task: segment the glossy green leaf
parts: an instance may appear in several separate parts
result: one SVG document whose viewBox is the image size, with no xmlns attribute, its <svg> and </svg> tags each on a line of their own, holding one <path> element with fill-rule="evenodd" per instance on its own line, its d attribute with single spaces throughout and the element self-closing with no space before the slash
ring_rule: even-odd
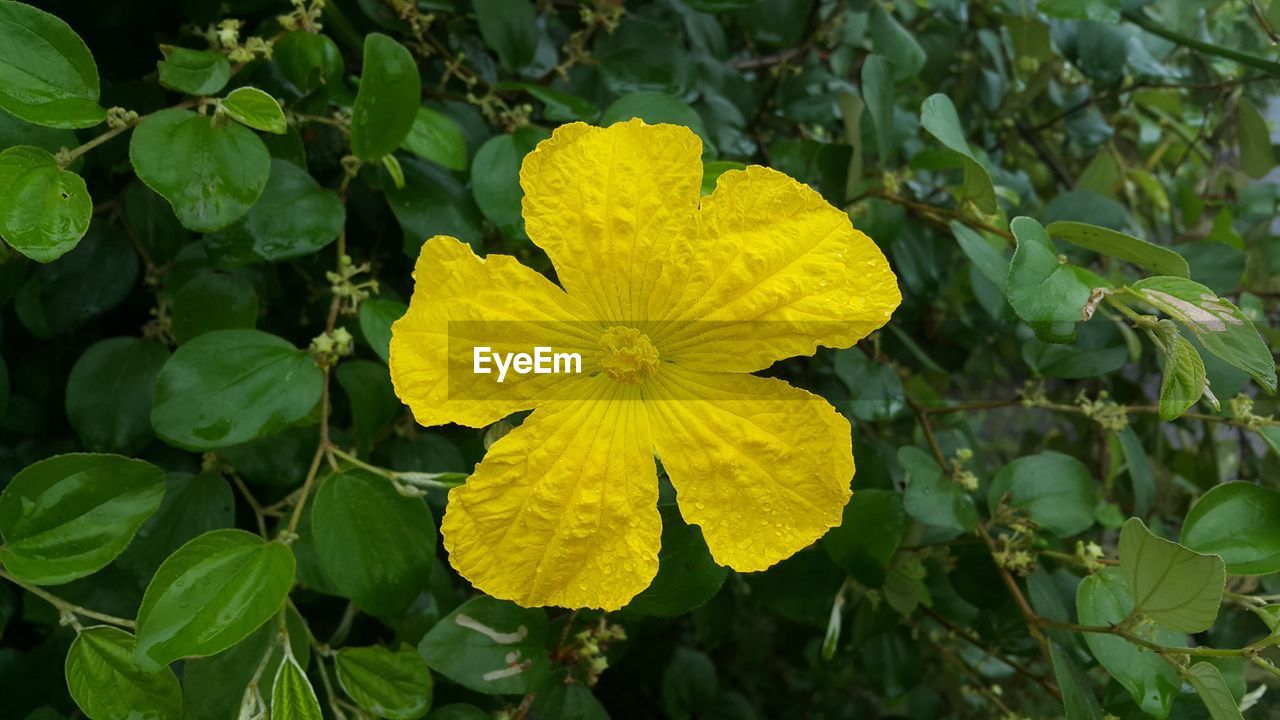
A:
<svg viewBox="0 0 1280 720">
<path fill-rule="evenodd" d="M 387 367 L 380 362 L 365 360 L 352 360 L 340 364 L 334 371 L 337 380 L 350 401 L 353 435 L 358 447 L 370 451 L 400 414 L 403 406 L 395 394 Z"/>
<path fill-rule="evenodd" d="M 486 217 L 508 235 L 516 235 L 522 232 L 521 202 L 523 198 L 523 191 L 519 182 L 519 170 L 525 155 L 534 149 L 538 142 L 549 136 L 545 131 L 530 127 L 519 130 L 513 134 L 496 136 L 485 143 L 476 154 L 471 167 L 471 182 L 477 206 Z"/>
<path fill-rule="evenodd" d="M 879 161 L 882 167 L 890 167 L 895 161 L 897 144 L 894 111 L 895 94 L 893 73 L 894 67 L 891 61 L 880 55 L 871 55 L 864 61 L 861 72 L 862 93 L 876 136 Z"/>
<path fill-rule="evenodd" d="M 468 163 L 467 147 L 461 129 L 453 119 L 442 113 L 427 107 L 418 107 L 414 121 L 408 134 L 404 139 L 400 147 L 426 160 L 430 160 L 452 170 L 465 170 Z"/>
<path fill-rule="evenodd" d="M 405 304 L 393 300 L 371 299 L 362 304 L 359 313 L 359 327 L 366 341 L 374 351 L 385 363 L 389 361 L 389 347 L 392 323 L 404 315 L 408 308 Z"/>
<path fill-rule="evenodd" d="M 879 587 L 884 584 L 890 562 L 903 539 L 908 517 L 904 509 L 902 496 L 895 491 L 879 489 L 856 490 L 844 510 L 841 524 L 827 532 L 822 541 L 823 548 L 835 563 L 850 573 L 860 582 L 870 587 Z"/>
<path fill-rule="evenodd" d="M 94 573 L 108 564 L 125 549 L 142 523 L 160 506 L 165 487 L 163 471 L 147 462 L 108 454 L 68 454 L 55 456 L 29 466 L 16 474 L 0 495 L 0 563 L 14 576 L 37 585 L 61 584 Z"/>
<path fill-rule="evenodd" d="M 960 120 L 952 101 L 945 94 L 937 93 L 924 100 L 921 110 L 921 126 L 949 149 L 964 157 L 964 183 L 962 197 L 973 201 L 980 210 L 989 214 L 997 211 L 995 188 L 990 176 L 985 167 L 974 154 L 965 138 Z"/>
<path fill-rule="evenodd" d="M 715 189 L 721 175 L 732 170 L 742 170 L 746 168 L 745 164 L 733 161 L 711 161 L 704 162 L 703 171 L 703 178 L 701 190 L 701 194 L 704 196 L 711 194 Z"/>
<path fill-rule="evenodd" d="M 287 653 L 275 676 L 272 689 L 270 706 L 272 720 L 323 720 L 324 716 L 317 696 L 303 669 L 291 653 Z"/>
<path fill-rule="evenodd" d="M 1181 689 L 1182 682 L 1173 666 L 1155 653 L 1135 645 L 1116 635 L 1097 633 L 1086 633 L 1084 639 L 1093 655 L 1112 677 L 1126 689 L 1140 708 L 1148 714 L 1160 718 L 1168 717 L 1174 699 Z M 1083 579 L 1078 588 L 1076 599 L 1079 621 L 1083 624 L 1106 627 L 1123 621 L 1133 611 L 1133 599 L 1119 570 L 1106 569 Z M 1163 629 L 1157 629 L 1155 641 L 1170 646 L 1185 646 L 1185 637 Z"/>
<path fill-rule="evenodd" d="M 518 71 L 531 62 L 537 49 L 538 35 L 533 3 L 529 0 L 473 0 L 471 7 L 476 16 L 480 32 L 487 46 L 496 51 L 503 66 L 509 70 Z"/>
<path fill-rule="evenodd" d="M 1045 228 L 1050 236 L 1089 250 L 1126 261 L 1160 275 L 1167 275 L 1185 278 L 1190 277 L 1190 269 L 1185 258 L 1172 250 L 1112 229 L 1086 223 L 1067 221 L 1059 221 L 1050 224 Z"/>
<path fill-rule="evenodd" d="M 1000 503 L 1006 499 L 1012 507 L 1026 511 L 1032 520 L 1041 528 L 1058 537 L 1068 537 L 1081 533 L 1095 523 L 1093 509 L 1096 503 L 1094 479 L 1085 465 L 1076 458 L 1050 451 L 1018 458 L 1003 467 L 993 479 L 988 491 L 988 504 L 993 514 Z"/>
<path fill-rule="evenodd" d="M 674 503 L 660 504 L 663 524 L 658 573 L 648 587 L 635 597 L 627 606 L 628 611 L 650 616 L 669 617 L 683 614 L 703 605 L 720 590 L 728 574 L 728 568 L 717 565 L 711 556 L 700 529 L 685 522 Z"/>
<path fill-rule="evenodd" d="M 70 331 L 118 306 L 132 290 L 139 274 L 138 254 L 124 232 L 104 223 L 93 223 L 83 241 L 73 250 L 54 261 L 32 270 L 16 296 L 14 305 L 21 322 L 36 336 L 45 338 Z"/>
<path fill-rule="evenodd" d="M 1241 164 L 1246 173 L 1253 178 L 1263 178 L 1277 164 L 1271 138 L 1271 131 L 1264 116 L 1254 104 L 1246 97 L 1240 97 L 1236 107 L 1236 134 Z"/>
<path fill-rule="evenodd" d="M 208 472 L 193 476 L 186 473 L 172 473 L 166 478 L 165 495 L 159 509 L 139 528 L 133 541 L 115 563 L 141 580 L 139 587 L 143 587 L 166 558 L 185 543 L 206 532 L 233 527 L 235 523 L 235 499 L 231 483 L 215 472 Z"/>
<path fill-rule="evenodd" d="M 270 157 L 261 140 L 251 131 L 240 125 L 200 115 L 191 110 L 162 110 L 147 117 L 132 133 L 129 150 L 130 160 L 139 178 L 150 188 L 168 200 L 184 227 L 201 232 L 211 232 L 227 226 L 244 215 L 257 200 L 266 185 L 270 172 Z"/>
<path fill-rule="evenodd" d="M 338 680 L 343 690 L 361 707 L 378 717 L 388 720 L 415 720 L 424 716 L 431 707 L 433 682 L 426 663 L 416 650 L 408 647 L 392 650 L 381 646 L 344 648 L 335 656 L 334 663 Z"/>
<path fill-rule="evenodd" d="M 1232 482 L 1213 487 L 1199 499 L 1187 515 L 1182 530 L 1181 543 L 1195 552 L 1220 556 L 1231 574 L 1246 575 L 1262 575 L 1280 572 L 1280 491 L 1243 482 Z"/>
<path fill-rule="evenodd" d="M 401 495 L 389 480 L 362 470 L 349 470 L 329 476 L 322 483 L 312 504 L 312 535 L 324 572 L 342 592 L 370 614 L 392 618 L 404 612 L 428 584 L 435 554 L 436 533 L 431 514 L 423 499 Z"/>
<path fill-rule="evenodd" d="M 208 96 L 217 93 L 224 87 L 231 77 L 231 66 L 226 54 L 205 50 L 197 50 L 169 45 L 161 45 L 160 49 L 164 58 L 157 63 L 160 83 L 166 87 L 189 95 Z"/>
<path fill-rule="evenodd" d="M 136 666 L 133 659 L 135 637 L 120 629 L 104 625 L 87 628 L 77 635 L 68 652 L 65 665 L 67 687 L 76 703 L 90 720 L 134 720 L 140 718 L 151 720 L 181 720 L 183 716 L 183 692 L 172 669 L 165 667 L 153 672 L 145 672 Z"/>
<path fill-rule="evenodd" d="M 1016 217 L 1010 225 L 1017 242 L 1017 246 L 1010 265 L 1007 287 L 1007 297 L 1016 314 L 1035 331 L 1038 337 L 1045 342 L 1073 342 L 1076 335 L 1076 323 L 1084 321 L 1083 310 L 1091 295 L 1091 288 L 1074 272 L 1072 267 L 1061 260 L 1049 236 L 1038 222 L 1028 217 Z"/>
<path fill-rule="evenodd" d="M 155 670 L 180 658 L 209 656 L 235 645 L 279 612 L 294 581 L 295 560 L 289 548 L 277 542 L 267 542 L 245 531 L 228 529 L 208 532 L 193 539 L 174 552 L 159 568 L 147 588 L 138 615 L 137 644 L 133 657 L 142 670 Z"/>
<path fill-rule="evenodd" d="M 272 434 L 306 418 L 319 402 L 324 377 L 310 354 L 273 335 L 254 330 L 219 330 L 202 334 L 179 348 L 163 367 L 157 381 L 151 420 L 158 436 L 174 446 L 194 450 L 206 450 L 230 446 Z"/>
<path fill-rule="evenodd" d="M 884 56 L 892 63 L 893 77 L 898 80 L 916 77 L 927 61 L 927 55 L 914 34 L 902 25 L 881 4 L 874 4 L 871 9 L 868 31 L 875 53 Z"/>
<path fill-rule="evenodd" d="M 0 152 L 0 236 L 22 254 L 34 260 L 47 263 L 65 254 L 77 245 L 88 229 L 92 214 L 92 202 L 83 179 L 75 173 L 60 168 L 54 157 L 44 150 L 30 146 L 15 146 Z"/>
<path fill-rule="evenodd" d="M 421 641 L 418 648 L 430 668 L 463 687 L 485 694 L 524 694 L 535 689 L 550 669 L 547 648 L 549 630 L 544 612 L 540 609 L 526 609 L 509 602 L 480 595 L 463 604 L 436 624 Z"/>
<path fill-rule="evenodd" d="M 1196 662 L 1186 669 L 1183 675 L 1189 684 L 1193 687 L 1208 710 L 1212 720 L 1245 720 L 1239 707 L 1219 668 L 1208 662 Z"/>
<path fill-rule="evenodd" d="M 952 221 L 949 225 L 962 251 L 980 273 L 1004 292 L 1007 288 L 1010 272 L 1010 262 L 1005 253 L 995 247 L 980 234 L 958 221 Z"/>
<path fill-rule="evenodd" d="M 415 259 L 420 248 L 427 239 L 436 235 L 447 235 L 469 243 L 479 243 L 483 237 L 482 217 L 473 200 L 471 193 L 446 170 L 430 163 L 405 158 L 401 163 L 405 176 L 405 187 L 399 188 L 384 186 L 388 203 L 404 231 L 404 244 L 406 255 Z"/>
<path fill-rule="evenodd" d="M 239 275 L 219 272 L 204 272 L 184 283 L 172 299 L 171 318 L 174 337 L 180 345 L 209 331 L 255 327 L 258 316 L 258 296 L 251 282 Z"/>
<path fill-rule="evenodd" d="M 1202 396 L 1206 387 L 1205 367 L 1201 356 L 1188 340 L 1175 331 L 1167 335 L 1171 349 L 1165 352 L 1162 359 L 1162 374 L 1159 399 L 1159 415 L 1162 420 L 1173 420 L 1189 410 Z"/>
<path fill-rule="evenodd" d="M 1103 720 L 1103 712 L 1091 687 L 1088 676 L 1078 667 L 1069 654 L 1056 643 L 1050 643 L 1050 654 L 1054 676 L 1061 691 L 1066 720 Z"/>
<path fill-rule="evenodd" d="M 259 690 L 265 703 L 269 703 L 277 673 L 284 656 L 279 623 L 273 619 L 230 648 L 206 658 L 189 659 L 183 662 L 182 684 L 187 707 L 185 720 L 224 720 L 237 717 L 248 685 L 265 656 L 266 662 L 259 680 Z M 289 647 L 300 666 L 307 667 L 311 651 L 305 620 L 293 608 L 287 607 L 285 613 Z"/>
<path fill-rule="evenodd" d="M 907 474 L 907 489 L 904 495 L 904 507 L 907 513 L 921 522 L 950 530 L 957 533 L 971 531 L 977 526 L 978 517 L 975 505 L 967 491 L 956 482 L 944 475 L 932 456 L 917 448 L 908 446 L 899 449 L 898 458 Z"/>
<path fill-rule="evenodd" d="M 220 110 L 238 122 L 253 129 L 276 134 L 284 134 L 288 126 L 283 112 L 278 102 L 266 92 L 254 87 L 241 87 L 234 90 L 221 101 L 219 106 Z"/>
<path fill-rule="evenodd" d="M 1121 569 L 1134 601 L 1134 610 L 1173 630 L 1190 633 L 1206 631 L 1216 620 L 1225 584 L 1225 567 L 1222 557 L 1202 554 L 1152 534 L 1138 518 L 1130 518 L 1121 530 L 1119 545 Z"/>
<path fill-rule="evenodd" d="M 161 368 L 170 355 L 168 349 L 160 343 L 134 338 L 111 338 L 94 344 L 83 353 L 72 368 L 67 383 L 65 406 L 67 418 L 84 446 L 91 451 L 130 454 L 137 453 L 147 446 L 154 437 L 150 417 L 155 382 Z"/>
<path fill-rule="evenodd" d="M 1205 286 L 1187 279 L 1172 277 L 1152 277 L 1136 282 L 1130 287 L 1145 301 L 1171 317 L 1194 335 L 1204 348 L 1233 366 L 1245 371 L 1271 394 L 1278 389 L 1274 358 L 1251 321 L 1241 310 L 1229 301 L 1217 296 Z"/>
<path fill-rule="evenodd" d="M 300 92 L 307 93 L 321 87 L 336 88 L 340 86 L 344 69 L 344 62 L 340 50 L 335 42 L 326 35 L 302 30 L 296 30 L 286 34 L 274 44 L 272 56 L 284 75 Z"/>
<path fill-rule="evenodd" d="M 706 715 L 714 708 L 718 689 L 718 679 L 714 663 L 706 654 L 684 647 L 677 647 L 662 676 L 662 704 L 668 718 L 692 718 Z"/>
<path fill-rule="evenodd" d="M 21 119 L 39 125 L 58 128 L 84 128 L 99 124 L 105 118 L 105 110 L 99 106 L 99 77 L 94 59 L 85 43 L 67 23 L 55 16 L 26 4 L 9 0 L 0 0 L 0 108 Z"/>
<path fill-rule="evenodd" d="M 867 421 L 881 421 L 890 419 L 906 410 L 906 400 L 901 378 L 890 365 L 872 362 L 860 349 L 852 348 L 836 352 L 834 367 L 835 374 L 851 392 L 846 412 L 856 419 Z"/>
<path fill-rule="evenodd" d="M 417 64 L 408 49 L 390 37 L 379 33 L 371 33 L 365 37 L 362 75 L 358 93 L 353 106 L 350 137 L 352 152 L 365 161 L 374 162 L 397 149 L 408 135 L 414 123 L 421 98 L 421 82 Z"/>
<path fill-rule="evenodd" d="M 684 100 L 663 92 L 636 92 L 621 97 L 604 110 L 601 122 L 603 126 L 638 118 L 649 124 L 669 123 L 688 127 L 703 140 L 704 154 L 710 147 L 704 121 L 698 113 Z"/>
<path fill-rule="evenodd" d="M 312 176 L 303 169 L 286 160 L 271 159 L 269 179 L 258 201 L 239 221 L 222 231 L 206 238 L 210 253 L 227 264 L 245 264 L 262 261 L 276 261 L 309 255 L 327 246 L 337 238 L 346 221 L 346 210 L 336 193 L 320 186 Z"/>
<path fill-rule="evenodd" d="M 1142 444 L 1132 426 L 1126 425 L 1117 435 L 1126 467 L 1131 483 L 1135 516 L 1146 517 L 1155 500 L 1156 484 L 1154 473 L 1146 452 Z"/>
</svg>

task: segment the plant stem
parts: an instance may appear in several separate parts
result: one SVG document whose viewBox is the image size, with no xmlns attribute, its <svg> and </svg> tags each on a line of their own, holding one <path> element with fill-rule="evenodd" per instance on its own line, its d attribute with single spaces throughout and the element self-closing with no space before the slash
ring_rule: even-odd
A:
<svg viewBox="0 0 1280 720">
<path fill-rule="evenodd" d="M 41 598 L 52 605 L 61 612 L 68 613 L 129 629 L 136 629 L 136 621 L 90 610 L 64 600 L 38 587 L 22 581 L 0 569 L 0 579 L 6 580 Z"/>
<path fill-rule="evenodd" d="M 464 483 L 467 477 L 465 473 L 448 472 L 436 473 L 410 472 L 400 472 L 376 466 L 363 461 L 354 455 L 336 446 L 331 446 L 328 451 L 333 455 L 355 466 L 393 481 L 428 489 L 451 489 Z"/>
<path fill-rule="evenodd" d="M 1244 657 L 1249 656 L 1253 653 L 1247 648 L 1224 649 L 1204 647 L 1185 647 L 1167 646 L 1147 640 L 1117 626 L 1094 626 L 1057 622 L 1038 617 L 1038 624 L 1046 628 L 1093 634 L 1111 634 L 1122 638 L 1131 643 L 1162 653 L 1188 655 L 1206 657 Z"/>
<path fill-rule="evenodd" d="M 1121 15 L 1124 19 L 1138 26 L 1144 30 L 1179 45 L 1207 54 L 1232 60 L 1240 64 L 1280 76 L 1280 64 L 1238 51 L 1203 42 L 1167 29 L 1140 11 L 1126 11 Z"/>
</svg>

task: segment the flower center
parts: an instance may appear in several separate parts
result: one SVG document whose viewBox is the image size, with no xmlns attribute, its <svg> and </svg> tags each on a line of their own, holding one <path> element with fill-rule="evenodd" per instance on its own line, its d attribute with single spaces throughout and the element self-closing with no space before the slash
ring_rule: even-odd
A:
<svg viewBox="0 0 1280 720">
<path fill-rule="evenodd" d="M 600 339 L 598 360 L 605 374 L 615 381 L 626 384 L 637 384 L 655 372 L 659 364 L 659 353 L 648 337 L 638 329 L 618 326 L 607 328 Z"/>
</svg>

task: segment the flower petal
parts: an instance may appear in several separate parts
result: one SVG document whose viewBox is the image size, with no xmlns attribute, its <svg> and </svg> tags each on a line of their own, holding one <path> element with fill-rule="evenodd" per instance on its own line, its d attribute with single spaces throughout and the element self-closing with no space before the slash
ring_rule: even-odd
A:
<svg viewBox="0 0 1280 720">
<path fill-rule="evenodd" d="M 753 165 L 745 170 L 727 172 L 719 178 L 716 191 L 704 199 L 699 215 L 699 247 L 686 291 L 684 322 L 672 323 L 655 339 L 665 358 L 689 367 L 714 371 L 756 372 L 785 357 L 813 354 L 817 346 L 848 347 L 886 323 L 901 300 L 896 279 L 880 249 L 864 234 L 854 229 L 847 214 L 826 202 L 816 191 L 777 171 Z"/>
<path fill-rule="evenodd" d="M 599 319 L 626 321 L 661 318 L 682 286 L 679 270 L 686 267 L 696 233 L 695 215 L 699 200 L 702 172 L 700 139 L 686 127 L 633 120 L 601 129 L 578 123 L 561 126 L 524 159 L 519 179 L 524 190 L 523 213 L 528 236 L 551 257 L 561 283 L 571 295 L 591 304 Z"/>
<path fill-rule="evenodd" d="M 552 605 L 616 610 L 651 583 L 657 569 L 662 520 L 657 509 L 658 487 L 648 418 L 638 388 L 595 377 L 589 391 L 571 401 L 552 401 L 535 410 L 522 425 L 496 442 L 465 485 L 450 491 L 442 532 L 452 566 L 482 592 L 526 606 Z"/>
<path fill-rule="evenodd" d="M 481 260 L 467 245 L 451 237 L 437 236 L 425 242 L 413 272 L 417 286 L 406 314 L 392 325 L 389 365 L 396 393 L 412 410 L 420 425 L 435 425 L 453 422 L 479 428 L 517 411 L 528 409 L 565 383 L 579 381 L 578 375 L 508 373 L 500 383 L 494 367 L 488 375 L 473 373 L 473 348 L 478 345 L 489 346 L 492 353 L 530 352 L 536 345 L 580 353 L 584 372 L 590 372 L 600 331 L 581 319 L 592 313 L 541 275 L 508 256 L 493 255 Z"/>
<path fill-rule="evenodd" d="M 763 570 L 819 539 L 828 529 L 839 524 L 854 472 L 850 424 L 824 400 L 779 380 L 739 374 L 713 374 L 666 366 L 652 380 L 653 393 L 648 402 L 658 454 L 676 489 L 681 514 L 690 523 L 699 524 L 715 561 L 741 571 Z"/>
</svg>

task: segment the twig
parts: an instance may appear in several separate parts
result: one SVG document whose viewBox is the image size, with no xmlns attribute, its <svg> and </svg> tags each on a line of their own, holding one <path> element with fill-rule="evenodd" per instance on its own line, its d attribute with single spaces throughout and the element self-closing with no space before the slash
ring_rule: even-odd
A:
<svg viewBox="0 0 1280 720">
<path fill-rule="evenodd" d="M 18 586 L 51 604 L 61 613 L 67 613 L 130 629 L 136 629 L 136 621 L 90 610 L 62 599 L 38 587 L 27 583 L 16 578 L 0 569 L 0 579 L 6 580 Z"/>
</svg>

